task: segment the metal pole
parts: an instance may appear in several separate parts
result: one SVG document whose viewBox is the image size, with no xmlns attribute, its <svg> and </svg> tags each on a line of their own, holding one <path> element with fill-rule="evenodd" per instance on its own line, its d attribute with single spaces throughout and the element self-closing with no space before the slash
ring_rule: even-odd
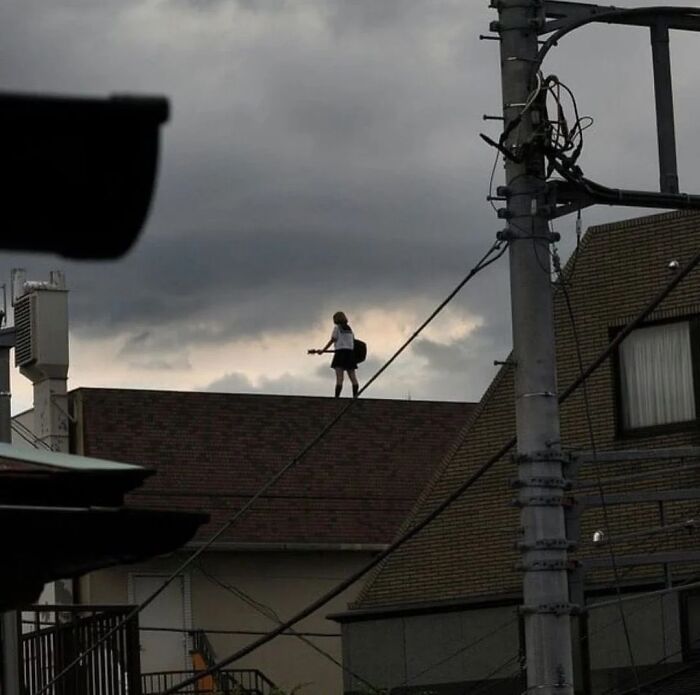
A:
<svg viewBox="0 0 700 695">
<path fill-rule="evenodd" d="M 21 695 L 21 666 L 19 645 L 20 639 L 18 624 L 18 615 L 16 611 L 9 611 L 2 614 L 2 691 L 3 695 Z M 10 348 L 3 345 L 0 349 L 0 441 L 11 443 Z"/>
<path fill-rule="evenodd" d="M 539 0 L 498 0 L 498 9 L 505 127 L 526 110 L 519 125 L 510 131 L 505 146 L 520 162 L 506 158 L 507 208 L 501 215 L 509 219 L 506 234 L 510 241 L 511 294 L 515 371 L 516 422 L 521 513 L 523 588 L 528 691 L 540 695 L 571 695 L 573 691 L 573 665 L 567 566 L 567 542 L 562 501 L 564 490 L 561 459 L 550 265 L 550 237 L 545 203 L 544 162 L 542 151 L 533 138 L 541 117 L 537 101 L 529 108 L 533 93 L 533 63 L 538 49 L 537 34 L 542 4 Z"/>
<path fill-rule="evenodd" d="M 662 18 L 650 27 L 653 64 L 659 158 L 660 178 L 660 188 L 661 192 L 679 193 L 679 183 L 677 171 L 676 146 L 673 101 L 672 79 L 670 57 L 669 29 L 667 24 Z"/>
</svg>

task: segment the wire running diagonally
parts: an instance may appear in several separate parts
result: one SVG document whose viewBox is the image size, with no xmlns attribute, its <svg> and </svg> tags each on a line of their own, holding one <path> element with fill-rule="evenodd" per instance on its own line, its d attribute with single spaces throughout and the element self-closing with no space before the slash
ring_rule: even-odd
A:
<svg viewBox="0 0 700 695">
<path fill-rule="evenodd" d="M 261 603 L 242 590 L 224 581 L 207 570 L 200 560 L 196 565 L 203 575 L 212 583 L 235 596 L 259 613 L 278 625 L 283 622 L 278 613 L 269 606 Z M 295 637 L 361 683 L 369 688 L 371 692 L 379 694 L 382 690 L 348 667 L 327 651 L 317 645 L 304 635 L 293 629 L 289 629 L 288 635 Z"/>
<path fill-rule="evenodd" d="M 405 686 L 414 682 L 422 676 L 439 667 L 458 656 L 467 652 L 483 642 L 487 639 L 497 634 L 506 628 L 512 626 L 517 623 L 518 617 L 512 617 L 492 630 L 482 635 L 466 644 L 461 646 L 456 650 L 415 674 L 405 679 L 400 685 Z"/>
<path fill-rule="evenodd" d="M 68 664 L 34 695 L 42 695 L 79 663 L 83 658 L 116 633 L 119 628 L 149 605 L 188 567 L 228 530 L 271 488 L 332 430 L 343 417 L 355 404 L 355 399 L 351 399 L 325 427 L 286 464 L 279 469 L 258 491 L 203 544 L 168 576 L 159 587 L 116 625 L 100 637 L 97 641 Z M 473 277 L 502 257 L 508 247 L 507 243 L 496 241 L 478 262 L 448 295 L 411 335 L 360 389 L 358 395 L 363 394 L 393 363 L 452 300 Z"/>
<path fill-rule="evenodd" d="M 620 575 L 614 548 L 611 537 L 608 507 L 605 500 L 605 493 L 601 479 L 600 467 L 597 457 L 597 449 L 587 385 L 584 381 L 582 388 L 585 415 L 598 489 L 602 505 L 604 523 L 606 535 L 611 541 L 608 546 L 616 593 L 618 598 L 618 607 L 623 628 L 628 655 L 638 691 L 641 695 L 641 688 L 639 675 L 634 655 L 629 628 L 621 598 Z M 581 374 L 584 370 L 583 359 L 577 324 L 566 283 L 561 281 L 560 285 L 564 297 L 568 315 L 571 325 L 574 340 L 577 363 Z"/>
<path fill-rule="evenodd" d="M 386 550 L 376 556 L 365 565 L 301 611 L 264 637 L 258 639 L 208 669 L 164 692 L 163 695 L 170 695 L 192 684 L 204 675 L 208 675 L 251 653 L 326 604 L 368 573 L 437 518 L 458 499 L 494 465 L 513 448 L 517 440 L 513 437 L 418 523 L 392 542 Z M 566 388 L 559 394 L 559 403 L 565 402 L 617 349 L 620 343 L 648 317 L 661 303 L 700 263 L 700 251 L 682 267 L 667 284 L 658 291 L 647 304 L 611 341 L 592 363 Z"/>
</svg>

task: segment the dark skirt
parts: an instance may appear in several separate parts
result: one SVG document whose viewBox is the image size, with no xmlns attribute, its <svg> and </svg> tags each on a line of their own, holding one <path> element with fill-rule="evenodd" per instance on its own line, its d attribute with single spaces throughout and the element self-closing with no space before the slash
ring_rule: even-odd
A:
<svg viewBox="0 0 700 695">
<path fill-rule="evenodd" d="M 350 349 L 342 349 L 335 351 L 331 366 L 333 368 L 340 368 L 344 370 L 357 370 L 357 362 L 355 356 L 354 351 Z"/>
</svg>

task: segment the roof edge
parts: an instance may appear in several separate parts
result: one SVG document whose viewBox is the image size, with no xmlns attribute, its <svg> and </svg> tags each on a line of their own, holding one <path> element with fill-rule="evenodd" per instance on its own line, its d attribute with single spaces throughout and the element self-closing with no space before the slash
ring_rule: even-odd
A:
<svg viewBox="0 0 700 695">
<path fill-rule="evenodd" d="M 375 543 L 348 543 L 340 542 L 336 543 L 316 542 L 272 542 L 268 543 L 262 542 L 217 542 L 207 546 L 207 541 L 195 541 L 185 545 L 184 549 L 193 550 L 205 547 L 210 551 L 219 552 L 241 551 L 260 552 L 363 552 L 379 553 L 387 549 L 389 544 Z"/>
<path fill-rule="evenodd" d="M 673 210 L 668 212 L 658 213 L 639 217 L 633 217 L 618 221 L 605 223 L 598 225 L 593 225 L 588 228 L 589 233 L 605 232 L 626 229 L 634 227 L 645 226 L 688 217 L 698 216 L 698 212 L 694 210 Z"/>
<path fill-rule="evenodd" d="M 335 401 L 334 396 L 325 396 L 302 394 L 246 392 L 207 391 L 195 390 L 132 388 L 83 386 L 78 386 L 67 391 L 69 396 L 73 396 L 83 392 L 109 392 L 176 395 L 191 396 L 220 396 L 254 398 L 282 398 L 292 400 L 310 400 Z M 361 397 L 361 401 L 372 401 L 413 404 L 428 404 L 454 406 L 469 406 L 474 407 L 478 406 L 478 401 L 404 398 L 381 398 Z M 34 408 L 29 408 L 18 415 L 30 412 Z"/>
<path fill-rule="evenodd" d="M 392 604 L 374 607 L 351 609 L 342 612 L 330 614 L 325 617 L 341 624 L 356 622 L 440 613 L 512 605 L 516 606 L 522 603 L 522 593 L 505 593 L 500 595 L 482 596 L 477 596 L 470 598 L 451 599 L 405 604 Z"/>
</svg>

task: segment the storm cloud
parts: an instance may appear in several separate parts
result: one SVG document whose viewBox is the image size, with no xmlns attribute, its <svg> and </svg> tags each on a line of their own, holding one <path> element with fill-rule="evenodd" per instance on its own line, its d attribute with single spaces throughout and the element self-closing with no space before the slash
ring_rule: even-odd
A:
<svg viewBox="0 0 700 695">
<path fill-rule="evenodd" d="M 65 269 L 71 291 L 71 338 L 88 355 L 90 346 L 113 341 L 115 361 L 161 380 L 168 372 L 181 374 L 172 387 L 317 393 L 329 378 L 315 363 L 273 363 L 269 376 L 223 364 L 202 374 L 196 350 L 229 346 L 232 362 L 244 361 L 235 351 L 256 341 L 289 343 L 318 332 L 314 345 L 325 341 L 331 312 L 343 308 L 359 325 L 368 314 L 380 312 L 386 325 L 401 313 L 404 338 L 484 254 L 501 225 L 485 199 L 494 153 L 477 137 L 481 130 L 497 137 L 497 125 L 482 121 L 482 114 L 500 112 L 498 44 L 477 40 L 495 16 L 486 4 L 449 0 L 173 0 L 10 0 L 5 6 L 0 34 L 0 83 L 4 89 L 87 94 L 163 93 L 172 100 L 172 120 L 164 129 L 159 181 L 150 219 L 137 245 L 123 260 L 107 263 L 75 263 L 43 256 L 1 254 L 4 269 L 23 265 L 38 280 L 51 268 Z M 583 169 L 606 183 L 654 188 L 657 180 L 650 73 L 639 68 L 649 57 L 648 37 L 631 29 L 589 27 L 552 53 L 550 69 L 575 90 L 581 111 L 597 119 L 587 133 Z M 395 397 L 479 398 L 494 362 L 510 351 L 507 264 L 506 259 L 475 280 L 455 302 L 453 316 L 476 323 L 456 336 L 444 331 L 416 343 L 410 361 L 375 392 Z M 700 191 L 699 144 L 693 132 L 698 78 L 693 68 L 700 46 L 683 38 L 674 56 L 677 75 L 681 175 L 685 190 Z M 631 216 L 635 211 L 603 209 L 585 213 L 586 223 Z M 392 351 L 377 319 L 375 335 L 362 335 L 384 357 Z M 573 248 L 573 222 L 560 221 L 563 254 Z M 123 370 L 113 385 L 130 383 Z M 79 381 L 83 372 L 76 362 L 71 371 Z"/>
</svg>

